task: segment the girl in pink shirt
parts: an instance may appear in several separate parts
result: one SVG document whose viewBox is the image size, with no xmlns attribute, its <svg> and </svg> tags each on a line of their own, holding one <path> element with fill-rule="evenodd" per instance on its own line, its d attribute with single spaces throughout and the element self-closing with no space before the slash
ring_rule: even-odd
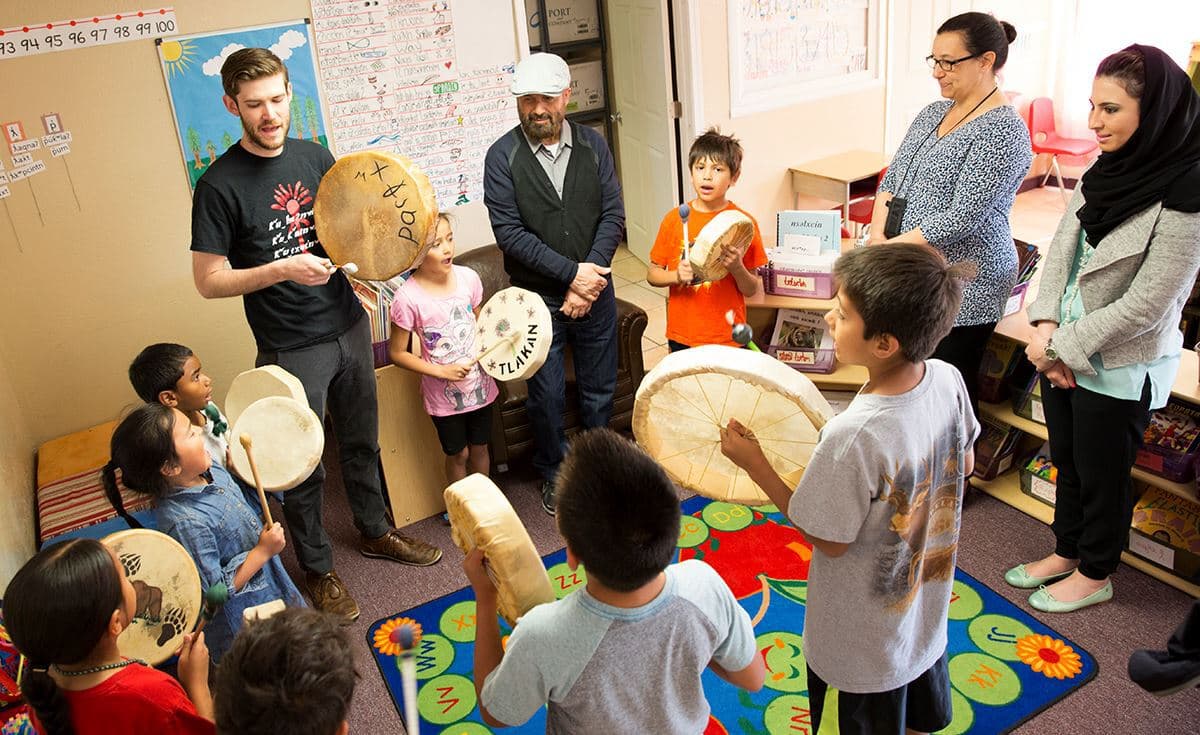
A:
<svg viewBox="0 0 1200 735">
<path fill-rule="evenodd" d="M 476 318 L 481 307 L 483 287 L 479 276 L 471 269 L 453 264 L 454 248 L 453 233 L 448 215 L 439 214 L 435 242 L 411 276 L 397 291 L 390 310 L 392 328 L 389 343 L 389 357 L 397 366 L 420 373 L 424 404 L 433 421 L 445 454 L 447 482 L 452 483 L 471 473 L 488 474 L 490 461 L 488 447 L 492 421 L 492 405 L 498 394 L 497 383 L 472 360 L 476 354 Z M 409 351 L 412 333 L 416 333 L 421 343 L 420 356 Z"/>
</svg>

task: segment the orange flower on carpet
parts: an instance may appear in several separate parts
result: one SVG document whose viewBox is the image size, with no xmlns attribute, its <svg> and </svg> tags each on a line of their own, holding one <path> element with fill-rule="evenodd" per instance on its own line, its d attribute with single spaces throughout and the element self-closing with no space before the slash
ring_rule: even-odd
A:
<svg viewBox="0 0 1200 735">
<path fill-rule="evenodd" d="M 1073 678 L 1082 671 L 1081 659 L 1071 646 L 1067 645 L 1061 640 L 1038 634 L 1032 634 L 1017 641 L 1016 646 L 1017 654 L 1021 661 L 1030 666 L 1035 672 L 1039 672 L 1049 678 L 1062 679 Z"/>
<path fill-rule="evenodd" d="M 388 620 L 376 630 L 373 639 L 373 646 L 384 655 L 398 656 L 405 650 L 400 644 L 400 630 L 402 626 L 409 625 L 413 633 L 412 648 L 415 648 L 421 637 L 422 631 L 420 624 L 411 618 L 402 617 Z"/>
</svg>

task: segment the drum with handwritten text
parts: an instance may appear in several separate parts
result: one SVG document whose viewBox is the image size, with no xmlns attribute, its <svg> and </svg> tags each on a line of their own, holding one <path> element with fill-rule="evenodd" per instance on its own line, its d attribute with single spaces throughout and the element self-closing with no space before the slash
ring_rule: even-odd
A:
<svg viewBox="0 0 1200 735">
<path fill-rule="evenodd" d="M 354 263 L 357 267 L 356 276 L 367 280 L 387 280 L 416 266 L 430 245 L 428 236 L 436 231 L 437 207 L 436 194 L 428 178 L 420 167 L 404 156 L 385 151 L 372 150 L 351 153 L 338 160 L 322 178 L 314 204 L 314 215 L 321 242 L 328 256 L 337 264 Z"/>
</svg>

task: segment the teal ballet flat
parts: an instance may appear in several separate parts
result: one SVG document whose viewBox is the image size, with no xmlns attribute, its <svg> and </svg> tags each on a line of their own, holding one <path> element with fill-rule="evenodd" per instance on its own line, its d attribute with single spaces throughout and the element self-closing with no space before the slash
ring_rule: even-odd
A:
<svg viewBox="0 0 1200 735">
<path fill-rule="evenodd" d="M 1053 613 L 1062 613 L 1075 611 L 1110 600 L 1114 594 L 1111 582 L 1107 582 L 1105 586 L 1093 593 L 1079 600 L 1072 602 L 1063 602 L 1054 598 L 1045 587 L 1041 587 L 1029 597 L 1029 603 L 1033 608 L 1042 612 Z"/>
<path fill-rule="evenodd" d="M 1004 580 L 1011 586 L 1023 589 L 1034 589 L 1043 586 L 1048 583 L 1067 577 L 1075 570 L 1073 569 L 1057 574 L 1039 577 L 1032 576 L 1027 573 L 1024 563 L 1005 571 Z"/>
</svg>

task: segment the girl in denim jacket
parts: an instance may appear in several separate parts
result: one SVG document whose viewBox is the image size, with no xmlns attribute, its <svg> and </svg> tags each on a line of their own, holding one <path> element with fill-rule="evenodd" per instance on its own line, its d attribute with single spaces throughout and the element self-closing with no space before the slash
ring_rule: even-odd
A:
<svg viewBox="0 0 1200 735">
<path fill-rule="evenodd" d="M 205 590 L 219 582 L 227 586 L 231 597 L 204 629 L 212 660 L 217 662 L 231 644 L 246 608 L 281 598 L 289 606 L 306 606 L 302 597 L 277 556 L 287 543 L 279 522 L 264 530 L 256 509 L 249 504 L 238 485 L 224 468 L 211 462 L 200 428 L 193 425 L 181 411 L 158 404 L 145 404 L 128 415 L 117 427 L 111 441 L 111 459 L 103 471 L 103 480 L 111 497 L 116 491 L 115 469 L 121 469 L 123 484 L 132 490 L 156 497 L 155 518 L 158 529 L 180 542 L 194 558 Z"/>
</svg>

